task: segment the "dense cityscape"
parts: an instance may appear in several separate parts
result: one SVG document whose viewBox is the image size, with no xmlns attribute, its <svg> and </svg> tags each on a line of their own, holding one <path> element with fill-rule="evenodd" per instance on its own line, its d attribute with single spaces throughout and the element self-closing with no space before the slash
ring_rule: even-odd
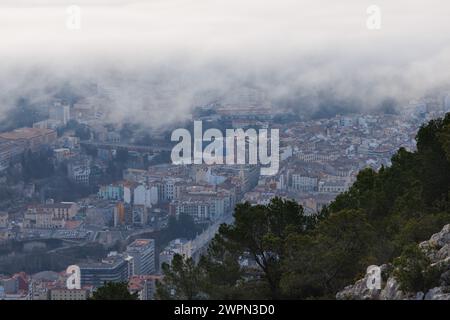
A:
<svg viewBox="0 0 450 320">
<path fill-rule="evenodd" d="M 233 210 L 238 203 L 248 202 L 253 205 L 267 205 L 275 197 L 294 200 L 301 204 L 306 214 L 314 216 L 353 184 L 359 171 L 368 167 L 377 170 L 391 165 L 391 158 L 401 147 L 412 152 L 416 149 L 415 137 L 421 125 L 450 111 L 450 95 L 427 96 L 400 107 L 401 112 L 383 112 L 332 114 L 321 119 L 295 115 L 284 118 L 277 108 L 253 92 L 242 98 L 234 97 L 239 103 L 219 101 L 195 108 L 189 121 L 200 120 L 211 125 L 220 124 L 220 128 L 278 128 L 280 132 L 280 168 L 275 176 L 260 175 L 260 165 L 176 165 L 171 163 L 170 154 L 173 144 L 167 137 L 173 128 L 143 130 L 131 124 L 116 126 L 108 122 L 106 105 L 108 96 L 99 90 L 92 96 L 75 99 L 52 98 L 38 110 L 40 118 L 28 126 L 11 128 L 0 133 L 0 166 L 1 172 L 0 211 L 0 299 L 15 300 L 83 300 L 89 298 L 95 290 L 106 282 L 127 282 L 129 290 L 143 300 L 154 300 L 157 283 L 163 279 L 162 264 L 170 264 L 176 254 L 199 261 L 222 223 L 231 223 Z M 81 288 L 68 289 L 66 267 L 78 265 L 81 273 Z M 242 266 L 255 265 L 253 258 L 242 257 Z M 179 125 L 190 127 L 188 122 Z"/>
</svg>

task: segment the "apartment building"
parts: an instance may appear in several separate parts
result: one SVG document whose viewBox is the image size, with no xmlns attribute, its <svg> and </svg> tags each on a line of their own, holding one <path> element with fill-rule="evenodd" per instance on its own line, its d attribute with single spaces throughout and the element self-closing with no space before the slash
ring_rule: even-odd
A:
<svg viewBox="0 0 450 320">
<path fill-rule="evenodd" d="M 77 213 L 79 208 L 77 204 L 72 202 L 61 202 L 63 203 L 51 204 L 46 204 L 30 205 L 25 213 L 24 218 L 24 228 L 44 228 L 46 229 L 63 228 L 65 224 L 65 222 L 73 218 Z"/>
<path fill-rule="evenodd" d="M 25 150 L 29 150 L 35 152 L 39 150 L 42 146 L 51 145 L 55 143 L 57 139 L 57 135 L 56 131 L 50 129 L 32 128 L 25 127 L 17 129 L 8 132 L 0 133 L 0 141 L 8 141 L 23 144 Z"/>
<path fill-rule="evenodd" d="M 126 254 L 127 254 L 133 258 L 133 275 L 149 275 L 155 273 L 155 243 L 154 239 L 138 239 L 134 241 L 134 242 L 127 246 Z"/>
</svg>

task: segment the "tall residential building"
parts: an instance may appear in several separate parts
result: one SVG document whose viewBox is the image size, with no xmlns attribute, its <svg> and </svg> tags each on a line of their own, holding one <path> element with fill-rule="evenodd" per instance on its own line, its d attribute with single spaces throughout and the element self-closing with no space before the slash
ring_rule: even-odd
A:
<svg viewBox="0 0 450 320">
<path fill-rule="evenodd" d="M 69 122 L 70 118 L 70 108 L 69 104 L 60 102 L 56 102 L 51 106 L 49 108 L 49 117 L 51 120 L 55 120 L 59 121 L 64 125 L 65 125 Z"/>
<path fill-rule="evenodd" d="M 134 202 L 132 202 L 136 205 L 143 205 L 149 208 L 154 204 L 158 203 L 158 191 L 156 186 L 150 186 L 142 184 L 141 184 L 134 189 Z"/>
<path fill-rule="evenodd" d="M 81 273 L 81 287 L 92 285 L 90 286 L 98 287 L 103 286 L 105 282 L 128 282 L 130 274 L 130 261 L 119 255 L 111 255 L 104 259 L 100 262 L 92 263 L 81 264 L 79 265 Z"/>
<path fill-rule="evenodd" d="M 133 275 L 149 275 L 155 273 L 155 243 L 154 239 L 137 239 L 127 247 L 126 253 L 133 258 Z"/>
<path fill-rule="evenodd" d="M 318 185 L 318 178 L 316 177 L 310 177 L 298 174 L 293 174 L 291 177 L 291 189 L 295 191 L 310 192 L 317 191 Z"/>
<path fill-rule="evenodd" d="M 120 225 L 124 225 L 125 223 L 125 207 L 123 203 L 124 202 L 118 202 L 115 207 L 114 210 L 114 226 L 116 227 Z"/>
<path fill-rule="evenodd" d="M 147 224 L 148 222 L 148 208 L 143 205 L 133 205 L 131 209 L 132 211 L 132 224 L 135 225 L 140 225 L 142 226 Z"/>
<path fill-rule="evenodd" d="M 241 186 L 241 191 L 244 193 L 254 188 L 258 183 L 258 182 L 260 175 L 260 167 L 256 165 L 249 165 L 247 166 L 240 166 L 239 173 L 239 177 L 241 180 L 242 188 Z"/>
<path fill-rule="evenodd" d="M 118 183 L 117 184 L 113 184 L 105 185 L 100 187 L 98 192 L 98 196 L 103 199 L 110 200 L 114 200 L 123 201 L 124 197 L 124 189 L 122 184 Z"/>
</svg>

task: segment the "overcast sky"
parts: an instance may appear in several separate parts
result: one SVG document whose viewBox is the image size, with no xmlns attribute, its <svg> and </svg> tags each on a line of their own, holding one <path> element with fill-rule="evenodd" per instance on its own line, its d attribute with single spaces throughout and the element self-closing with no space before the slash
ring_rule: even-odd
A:
<svg viewBox="0 0 450 320">
<path fill-rule="evenodd" d="M 158 70 L 161 82 L 169 88 L 180 88 L 173 108 L 184 108 L 194 94 L 201 90 L 217 89 L 224 91 L 235 83 L 242 82 L 265 88 L 275 97 L 313 95 L 323 88 L 330 88 L 343 99 L 354 96 L 363 97 L 370 106 L 387 96 L 402 99 L 415 98 L 437 86 L 446 85 L 450 79 L 450 2 L 439 0 L 371 0 L 148 0 L 144 1 L 120 0 L 0 0 L 0 67 L 2 84 L 8 89 L 2 93 L 3 100 L 14 95 L 20 86 L 25 91 L 36 85 L 42 85 L 43 79 L 28 74 L 37 67 L 45 71 L 48 82 L 66 77 L 94 77 L 102 80 L 105 73 L 112 70 L 141 84 L 143 91 L 148 92 L 149 74 Z M 66 26 L 67 15 L 66 8 L 70 3 L 81 7 L 81 30 L 69 30 Z M 373 3 L 381 8 L 381 30 L 368 30 L 366 9 Z"/>
<path fill-rule="evenodd" d="M 366 28 L 367 8 L 374 1 L 356 0 L 334 1 L 330 0 L 142 0 L 0 0 L 0 36 L 2 40 L 2 55 L 29 55 L 28 49 L 35 55 L 53 56 L 65 60 L 60 54 L 72 54 L 99 55 L 129 59 L 131 55 L 155 57 L 162 53 L 178 54 L 177 50 L 185 50 L 194 55 L 230 55 L 242 57 L 251 52 L 267 57 L 273 54 L 290 54 L 313 53 L 317 50 L 351 51 L 357 53 L 361 51 L 374 52 L 373 48 L 389 50 L 393 44 L 415 46 L 410 48 L 405 47 L 402 54 L 411 55 L 411 51 L 418 50 L 424 52 L 442 49 L 448 42 L 450 27 L 450 3 L 438 0 L 383 0 L 376 3 L 382 11 L 382 30 L 370 31 Z M 82 11 L 81 31 L 71 31 L 66 28 L 67 4 L 78 4 Z M 398 59 L 400 52 L 391 52 L 392 59 Z"/>
</svg>

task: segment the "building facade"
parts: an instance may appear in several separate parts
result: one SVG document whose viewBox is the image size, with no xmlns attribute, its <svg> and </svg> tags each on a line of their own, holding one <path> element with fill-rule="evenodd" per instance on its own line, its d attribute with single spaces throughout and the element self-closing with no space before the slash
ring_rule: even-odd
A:
<svg viewBox="0 0 450 320">
<path fill-rule="evenodd" d="M 24 228 L 47 228 L 45 229 L 61 228 L 65 226 L 65 222 L 73 218 L 77 213 L 79 208 L 77 204 L 72 202 L 61 202 L 63 203 L 51 204 L 44 204 L 32 205 L 28 206 L 27 210 L 24 215 Z"/>
<path fill-rule="evenodd" d="M 96 263 L 80 264 L 81 278 L 81 286 L 92 286 L 96 288 L 103 286 L 107 282 L 128 282 L 130 271 L 131 265 L 130 261 L 126 259 L 119 255 L 113 255 L 115 256 L 110 256 L 104 259 L 100 262 Z"/>
<path fill-rule="evenodd" d="M 155 273 L 155 241 L 152 239 L 137 239 L 127 247 L 126 253 L 133 258 L 133 275 L 149 275 Z"/>
</svg>

